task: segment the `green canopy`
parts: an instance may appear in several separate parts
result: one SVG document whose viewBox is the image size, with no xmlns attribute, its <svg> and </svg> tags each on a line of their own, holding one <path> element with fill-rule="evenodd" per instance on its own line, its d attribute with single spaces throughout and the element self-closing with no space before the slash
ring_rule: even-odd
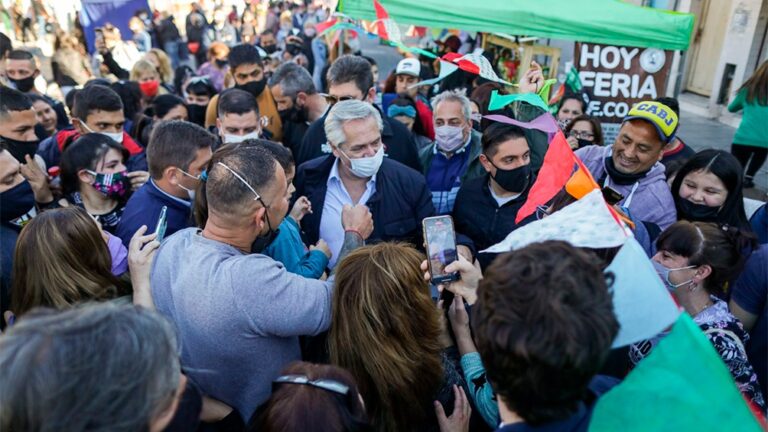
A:
<svg viewBox="0 0 768 432">
<path fill-rule="evenodd" d="M 565 39 L 585 42 L 676 50 L 684 50 L 688 48 L 694 23 L 694 15 L 632 5 L 618 0 L 481 0 L 470 2 L 463 0 L 379 0 L 396 23 L 438 28 L 459 29 L 470 31 L 493 32 L 548 38 Z M 354 18 L 372 21 L 376 19 L 372 0 L 339 0 L 339 11 Z"/>
</svg>

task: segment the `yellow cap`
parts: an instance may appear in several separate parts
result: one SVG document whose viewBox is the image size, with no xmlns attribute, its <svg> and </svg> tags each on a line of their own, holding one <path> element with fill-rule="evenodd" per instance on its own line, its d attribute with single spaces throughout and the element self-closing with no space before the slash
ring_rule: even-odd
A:
<svg viewBox="0 0 768 432">
<path fill-rule="evenodd" d="M 635 119 L 643 119 L 653 124 L 659 134 L 662 141 L 668 143 L 673 140 L 678 124 L 678 116 L 671 108 L 659 102 L 651 101 L 643 101 L 634 105 L 625 118 L 624 122 Z"/>
</svg>

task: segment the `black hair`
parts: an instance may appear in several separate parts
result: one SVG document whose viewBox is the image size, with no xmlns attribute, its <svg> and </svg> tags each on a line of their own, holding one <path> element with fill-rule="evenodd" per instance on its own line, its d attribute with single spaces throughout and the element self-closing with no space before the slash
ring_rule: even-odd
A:
<svg viewBox="0 0 768 432">
<path fill-rule="evenodd" d="M 274 35 L 274 31 L 273 31 L 270 29 L 264 29 L 260 34 L 261 36 L 266 35 Z"/>
<path fill-rule="evenodd" d="M 123 164 L 129 159 L 129 153 L 123 146 L 104 134 L 96 133 L 90 133 L 81 136 L 64 149 L 61 158 L 61 183 L 64 194 L 68 194 L 79 191 L 80 185 L 78 174 L 79 170 L 86 169 L 95 170 L 98 161 L 104 158 L 107 153 L 110 149 L 114 149 L 121 153 L 123 157 Z"/>
<path fill-rule="evenodd" d="M 228 57 L 228 62 L 231 69 L 232 73 L 241 65 L 246 64 L 256 64 L 263 67 L 263 62 L 257 48 L 255 46 L 248 44 L 238 44 L 231 48 Z"/>
<path fill-rule="evenodd" d="M 123 111 L 124 106 L 120 97 L 115 91 L 108 87 L 100 85 L 86 86 L 77 93 L 75 100 L 73 112 L 73 116 L 85 122 L 89 114 L 94 111 L 104 111 L 108 112 Z"/>
<path fill-rule="evenodd" d="M 65 97 L 65 102 L 67 109 L 69 113 L 73 113 L 74 108 L 74 104 L 75 98 L 80 89 L 74 88 L 69 91 Z"/>
<path fill-rule="evenodd" d="M 728 195 L 718 215 L 718 223 L 727 224 L 748 232 L 752 231 L 745 212 L 743 200 L 743 170 L 738 160 L 728 152 L 720 150 L 709 149 L 698 152 L 690 158 L 677 173 L 672 185 L 671 190 L 678 213 L 681 212 L 680 203 L 683 199 L 678 195 L 684 178 L 691 172 L 702 170 L 713 174 L 721 180 L 727 189 Z"/>
<path fill-rule="evenodd" d="M 164 117 L 174 108 L 180 105 L 186 107 L 187 106 L 184 100 L 178 96 L 172 94 L 158 95 L 153 101 L 151 105 L 153 115 L 160 119 Z"/>
<path fill-rule="evenodd" d="M 174 74 L 173 83 L 176 94 L 182 96 L 183 84 L 190 77 L 194 76 L 195 74 L 194 70 L 190 67 L 186 65 L 181 65 L 174 70 Z"/>
<path fill-rule="evenodd" d="M 12 111 L 16 112 L 21 111 L 26 111 L 32 109 L 32 104 L 30 98 L 22 92 L 5 86 L 0 85 L 0 117 L 5 117 Z"/>
<path fill-rule="evenodd" d="M 30 61 L 35 62 L 35 56 L 29 51 L 22 49 L 13 49 L 7 54 L 7 59 L 12 60 L 26 60 Z"/>
<path fill-rule="evenodd" d="M 676 175 L 684 165 L 688 162 L 688 158 L 678 158 L 664 163 L 665 169 L 665 175 L 667 182 L 672 177 Z"/>
<path fill-rule="evenodd" d="M 590 123 L 593 129 L 594 141 L 593 141 L 595 145 L 604 146 L 604 141 L 602 129 L 600 122 L 596 118 L 586 114 L 582 114 L 572 119 L 568 124 L 564 130 L 564 133 L 567 137 L 575 124 L 580 121 L 584 121 Z"/>
<path fill-rule="evenodd" d="M 654 101 L 662 104 L 666 106 L 676 113 L 679 120 L 680 114 L 680 110 L 679 103 L 677 99 L 672 97 L 657 97 Z"/>
<path fill-rule="evenodd" d="M 228 89 L 221 93 L 218 99 L 217 116 L 220 118 L 227 114 L 236 114 L 241 115 L 253 111 L 259 116 L 259 109 L 256 100 L 252 94 L 243 90 L 237 89 Z"/>
<path fill-rule="evenodd" d="M 0 32 L 0 60 L 4 60 L 9 52 L 13 49 L 11 40 L 4 33 Z"/>
<path fill-rule="evenodd" d="M 188 172 L 190 163 L 195 160 L 197 151 L 201 149 L 214 147 L 217 143 L 217 138 L 200 126 L 186 121 L 175 120 L 160 122 L 154 127 L 146 150 L 149 172 L 153 179 L 161 179 L 166 168 L 172 165 Z"/>
<path fill-rule="evenodd" d="M 331 65 L 327 73 L 327 77 L 328 87 L 352 82 L 356 85 L 363 95 L 365 96 L 374 85 L 370 63 L 360 56 L 348 55 L 343 55 L 334 61 Z"/>
<path fill-rule="evenodd" d="M 281 144 L 268 140 L 259 139 L 255 140 L 246 140 L 247 145 L 259 145 L 266 149 L 277 161 L 286 172 L 295 166 L 294 158 L 290 150 Z"/>
<path fill-rule="evenodd" d="M 372 66 L 376 66 L 377 64 L 377 63 L 374 58 L 371 58 L 373 57 L 362 55 L 364 56 L 360 56 L 363 58 Z"/>
<path fill-rule="evenodd" d="M 211 84 L 210 80 L 206 78 L 207 79 L 199 79 L 192 81 L 187 85 L 186 92 L 190 94 L 199 95 L 205 95 L 211 97 L 217 94 L 216 88 Z"/>
<path fill-rule="evenodd" d="M 495 122 L 485 129 L 481 139 L 483 152 L 489 158 L 495 155 L 497 146 L 501 143 L 510 139 L 519 138 L 527 139 L 526 138 L 524 130 L 518 126 L 503 123 Z"/>
<path fill-rule="evenodd" d="M 574 100 L 578 101 L 581 107 L 582 113 L 586 113 L 586 105 L 583 97 L 581 94 L 570 92 L 566 92 L 558 105 L 558 113 L 567 100 Z"/>
<path fill-rule="evenodd" d="M 141 110 L 142 94 L 139 85 L 136 81 L 118 81 L 110 84 L 110 87 L 121 99 L 123 107 L 124 118 L 133 120 Z"/>
</svg>

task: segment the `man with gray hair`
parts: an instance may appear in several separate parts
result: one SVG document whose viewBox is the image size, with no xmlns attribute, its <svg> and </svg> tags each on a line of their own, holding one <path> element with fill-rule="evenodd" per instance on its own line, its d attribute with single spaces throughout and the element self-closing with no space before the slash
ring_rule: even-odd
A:
<svg viewBox="0 0 768 432">
<path fill-rule="evenodd" d="M 134 431 L 162 431 L 169 425 L 179 405 L 187 380 L 181 373 L 177 342 L 173 327 L 157 313 L 131 305 L 119 306 L 109 303 L 87 305 L 65 311 L 38 309 L 27 314 L 0 337 L 0 431 L 87 430 Z M 193 430 L 198 424 L 194 422 L 178 430 Z"/>
<path fill-rule="evenodd" d="M 435 143 L 421 150 L 420 157 L 423 171 L 432 195 L 432 202 L 438 214 L 448 214 L 452 212 L 458 191 L 462 183 L 485 174 L 479 159 L 482 152 L 481 135 L 472 128 L 470 102 L 463 90 L 453 90 L 443 92 L 434 97 L 432 102 L 435 131 Z"/>
<path fill-rule="evenodd" d="M 202 392 L 235 408 L 245 421 L 270 396 L 272 379 L 289 363 L 301 359 L 299 336 L 314 335 L 329 329 L 334 277 L 326 281 L 309 279 L 287 272 L 283 265 L 260 252 L 274 237 L 288 210 L 289 192 L 285 172 L 266 148 L 246 142 L 223 146 L 214 153 L 207 169 L 207 178 L 202 186 L 208 204 L 207 219 L 202 229 L 190 228 L 179 231 L 165 240 L 157 252 L 150 276 L 154 302 L 158 310 L 176 324 L 182 347 L 181 358 L 191 377 L 200 387 Z M 337 215 L 345 247 L 335 253 L 338 257 L 362 244 L 372 230 L 370 212 L 363 206 L 347 207 Z"/>
<path fill-rule="evenodd" d="M 350 100 L 362 101 L 369 104 L 378 111 L 373 103 L 376 97 L 376 90 L 374 86 L 370 63 L 362 57 L 349 55 L 344 55 L 335 60 L 327 72 L 328 84 L 328 90 L 327 101 L 331 106 L 341 101 Z M 382 127 L 380 133 L 384 146 L 385 156 L 420 172 L 421 168 L 418 157 L 417 146 L 409 130 L 399 122 L 380 115 Z M 328 140 L 324 127 L 325 121 L 324 116 L 311 124 L 299 148 L 294 150 L 294 157 L 298 166 L 310 160 L 327 155 L 332 153 L 333 146 Z"/>
<path fill-rule="evenodd" d="M 333 268 L 338 261 L 337 257 L 345 236 L 345 230 L 340 221 L 339 216 L 345 207 L 352 205 L 367 205 L 373 216 L 373 232 L 369 239 L 373 241 L 403 241 L 418 245 L 423 244 L 421 223 L 423 218 L 434 215 L 431 197 L 423 176 L 419 173 L 385 157 L 382 136 L 383 122 L 378 110 L 368 103 L 357 100 L 347 100 L 335 104 L 326 117 L 324 127 L 333 154 L 304 163 L 298 170 L 295 183 L 297 188 L 295 196 L 307 196 L 315 210 L 302 218 L 302 226 L 309 242 L 313 243 L 322 238 L 327 242 L 333 254 L 328 267 Z M 461 246 L 462 251 L 471 258 L 470 250 Z"/>
<path fill-rule="evenodd" d="M 283 136 L 282 143 L 295 153 L 299 147 L 311 123 L 322 117 L 327 109 L 327 104 L 324 97 L 317 92 L 311 76 L 306 69 L 293 62 L 287 62 L 277 68 L 268 83 L 282 121 L 283 129 Z"/>
</svg>

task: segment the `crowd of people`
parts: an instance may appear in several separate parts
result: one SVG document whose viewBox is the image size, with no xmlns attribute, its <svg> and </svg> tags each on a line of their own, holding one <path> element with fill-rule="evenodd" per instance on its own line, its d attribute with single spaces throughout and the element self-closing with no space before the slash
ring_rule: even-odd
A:
<svg viewBox="0 0 768 432">
<path fill-rule="evenodd" d="M 384 71 L 353 42 L 341 49 L 315 30 L 331 13 L 320 5 L 276 2 L 260 26 L 253 8 L 207 11 L 194 3 L 181 33 L 170 14 L 139 11 L 130 20 L 131 37 L 109 24 L 98 28 L 90 56 L 81 35 L 57 34 L 52 86 L 41 80 L 41 57 L 0 33 L 0 310 L 0 429 L 11 431 L 65 430 L 166 431 L 586 431 L 597 401 L 647 358 L 667 333 L 623 347 L 612 346 L 621 326 L 613 304 L 612 278 L 605 273 L 618 249 L 592 249 L 552 239 L 500 254 L 482 252 L 518 229 L 547 217 L 578 200 L 565 188 L 526 217 L 518 217 L 536 185 L 551 143 L 560 132 L 643 249 L 681 311 L 690 315 L 727 366 L 735 385 L 757 414 L 765 415 L 768 378 L 768 214 L 765 204 L 748 216 L 743 196 L 766 157 L 768 109 L 768 61 L 736 93 L 729 109 L 745 111 L 731 152 L 709 149 L 696 152 L 678 133 L 681 113 L 674 97 L 636 103 L 625 117 L 614 142 L 606 142 L 599 122 L 588 114 L 583 95 L 565 93 L 552 113 L 523 101 L 490 111 L 491 93 L 509 91 L 505 86 L 462 70 L 436 84 L 421 85 L 440 72 L 428 57 L 405 56 L 392 71 Z M 433 282 L 425 251 L 424 218 L 451 215 L 455 228 L 456 258 L 444 270 L 460 276 L 450 283 Z M 519 82 L 519 93 L 537 93 L 545 83 L 540 65 L 531 61 Z M 452 35 L 437 43 L 438 54 L 466 53 L 472 43 Z M 557 124 L 557 134 L 520 126 L 544 116 Z"/>
</svg>

